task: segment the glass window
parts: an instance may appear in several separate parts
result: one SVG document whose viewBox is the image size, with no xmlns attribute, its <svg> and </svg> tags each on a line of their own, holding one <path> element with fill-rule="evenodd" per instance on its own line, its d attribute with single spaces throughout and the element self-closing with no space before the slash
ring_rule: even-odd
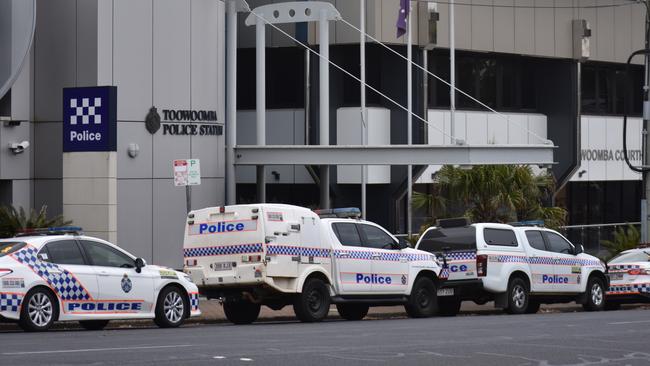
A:
<svg viewBox="0 0 650 366">
<path fill-rule="evenodd" d="M 533 230 L 525 231 L 528 242 L 530 245 L 532 247 L 539 250 L 546 251 L 547 249 L 545 245 L 543 237 L 540 231 Z"/>
<path fill-rule="evenodd" d="M 447 248 L 452 251 L 459 250 L 476 250 L 476 232 L 475 227 L 471 226 L 467 227 L 439 228 L 428 230 L 423 236 L 419 244 L 418 249 L 433 253 L 442 253 Z"/>
<path fill-rule="evenodd" d="M 545 232 L 546 236 L 550 249 L 550 251 L 558 253 L 571 254 L 573 253 L 573 248 L 571 244 L 559 235 L 551 232 Z"/>
<path fill-rule="evenodd" d="M 107 245 L 101 243 L 89 241 L 80 241 L 92 264 L 96 266 L 130 268 L 134 268 L 135 264 L 134 259 L 119 251 Z"/>
<path fill-rule="evenodd" d="M 377 227 L 369 225 L 363 224 L 359 224 L 358 226 L 364 237 L 366 246 L 371 248 L 384 249 L 394 249 L 397 243 L 393 239 L 393 238 L 382 230 Z"/>
<path fill-rule="evenodd" d="M 610 260 L 609 264 L 623 263 L 636 262 L 646 262 L 650 261 L 650 248 L 646 251 L 641 251 L 643 250 L 626 252 L 620 254 L 611 260 Z"/>
<path fill-rule="evenodd" d="M 1 243 L 0 244 L 0 257 L 2 257 L 8 255 L 17 251 L 25 246 L 25 243 L 21 242 L 3 242 Z"/>
<path fill-rule="evenodd" d="M 48 243 L 45 247 L 46 256 L 42 251 L 40 256 L 42 260 L 46 260 L 52 263 L 61 264 L 82 265 L 86 264 L 84 260 L 81 252 L 75 240 L 63 240 L 61 241 Z"/>
<path fill-rule="evenodd" d="M 334 231 L 340 243 L 345 246 L 363 246 L 357 229 L 356 224 L 350 223 L 334 223 L 333 226 L 335 230 Z"/>
<path fill-rule="evenodd" d="M 511 246 L 515 247 L 519 245 L 518 244 L 516 237 L 513 231 L 509 229 L 499 229 L 486 228 L 484 231 L 484 238 L 485 242 L 489 245 L 502 246 Z"/>
</svg>

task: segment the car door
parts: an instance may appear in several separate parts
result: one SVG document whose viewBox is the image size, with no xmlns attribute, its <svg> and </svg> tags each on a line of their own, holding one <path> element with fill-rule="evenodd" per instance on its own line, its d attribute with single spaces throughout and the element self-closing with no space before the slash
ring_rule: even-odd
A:
<svg viewBox="0 0 650 366">
<path fill-rule="evenodd" d="M 372 249 L 372 273 L 370 280 L 372 287 L 372 292 L 376 294 L 401 294 L 406 292 L 408 288 L 409 263 L 407 255 L 402 253 L 397 242 L 391 236 L 378 226 L 368 224 L 361 223 L 357 224 L 365 247 Z"/>
<path fill-rule="evenodd" d="M 339 286 L 340 293 L 344 295 L 348 294 L 371 293 L 372 287 L 369 279 L 372 273 L 372 250 L 363 247 L 362 241 L 356 224 L 352 222 L 339 222 L 332 224 L 332 229 L 338 242 L 335 246 L 334 251 L 335 270 Z"/>
<path fill-rule="evenodd" d="M 97 274 L 100 298 L 105 304 L 106 311 L 116 313 L 152 313 L 155 302 L 154 276 L 143 269 L 139 274 L 136 270 L 134 258 L 118 249 L 101 242 L 88 240 L 80 240 L 81 246 Z"/>
<path fill-rule="evenodd" d="M 94 313 L 93 301 L 99 297 L 98 281 L 95 271 L 89 264 L 76 240 L 72 239 L 50 241 L 38 252 L 34 271 L 47 281 L 51 288 L 55 290 L 57 296 L 61 301 L 61 310 L 63 314 L 85 314 Z"/>
<path fill-rule="evenodd" d="M 554 292 L 556 289 L 552 281 L 555 263 L 554 254 L 550 252 L 541 230 L 526 230 L 525 234 L 529 245 L 527 249 L 532 277 L 531 292 Z"/>
<path fill-rule="evenodd" d="M 547 245 L 552 252 L 555 258 L 553 284 L 556 292 L 560 292 L 575 293 L 580 292 L 580 284 L 582 271 L 582 267 L 580 263 L 576 258 L 574 246 L 559 234 L 549 231 L 544 231 Z"/>
</svg>

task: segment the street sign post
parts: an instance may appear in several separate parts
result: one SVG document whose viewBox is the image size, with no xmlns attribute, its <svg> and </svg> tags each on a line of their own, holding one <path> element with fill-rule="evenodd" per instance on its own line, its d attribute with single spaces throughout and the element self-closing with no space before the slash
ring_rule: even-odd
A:
<svg viewBox="0 0 650 366">
<path fill-rule="evenodd" d="M 173 161 L 173 166 L 174 186 L 185 186 L 186 190 L 186 204 L 188 214 L 191 210 L 191 186 L 201 184 L 200 163 L 200 159 L 179 159 Z"/>
</svg>

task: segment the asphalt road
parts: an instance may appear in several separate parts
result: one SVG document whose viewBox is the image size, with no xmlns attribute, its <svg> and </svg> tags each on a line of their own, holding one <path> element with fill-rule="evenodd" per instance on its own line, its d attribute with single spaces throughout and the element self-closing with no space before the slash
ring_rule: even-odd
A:
<svg viewBox="0 0 650 366">
<path fill-rule="evenodd" d="M 275 365 L 370 365 L 385 364 L 420 365 L 650 365 L 650 312 L 646 310 L 622 310 L 611 312 L 589 313 L 583 312 L 524 315 L 473 315 L 451 318 L 366 320 L 357 322 L 333 320 L 318 324 L 304 324 L 290 321 L 257 323 L 249 326 L 237 326 L 229 324 L 190 325 L 177 329 L 159 329 L 152 327 L 133 329 L 111 329 L 103 331 L 56 330 L 45 333 L 27 333 L 12 331 L 0 333 L 0 365 L 67 365 L 72 364 L 95 365 L 243 365 L 252 364 Z"/>
</svg>

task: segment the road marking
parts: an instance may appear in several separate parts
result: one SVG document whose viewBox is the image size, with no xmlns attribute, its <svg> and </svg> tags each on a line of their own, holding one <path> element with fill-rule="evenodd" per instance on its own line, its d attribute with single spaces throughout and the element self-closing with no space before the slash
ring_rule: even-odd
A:
<svg viewBox="0 0 650 366">
<path fill-rule="evenodd" d="M 213 359 L 224 359 L 227 357 L 223 356 L 214 356 Z"/>
<path fill-rule="evenodd" d="M 9 356 L 12 355 L 19 355 L 42 354 L 51 354 L 72 353 L 95 352 L 111 351 L 130 350 L 153 349 L 169 348 L 192 347 L 192 345 L 163 345 L 159 346 L 146 346 L 132 347 L 110 348 L 99 348 L 85 349 L 63 350 L 41 351 L 12 352 L 1 353 L 4 355 Z"/>
<path fill-rule="evenodd" d="M 639 321 L 629 321 L 615 322 L 607 323 L 610 325 L 615 325 L 628 324 L 645 323 L 650 323 L 650 320 L 643 320 Z"/>
<path fill-rule="evenodd" d="M 240 362 L 241 361 L 249 362 L 254 360 L 250 358 L 249 358 L 240 358 Z"/>
</svg>

